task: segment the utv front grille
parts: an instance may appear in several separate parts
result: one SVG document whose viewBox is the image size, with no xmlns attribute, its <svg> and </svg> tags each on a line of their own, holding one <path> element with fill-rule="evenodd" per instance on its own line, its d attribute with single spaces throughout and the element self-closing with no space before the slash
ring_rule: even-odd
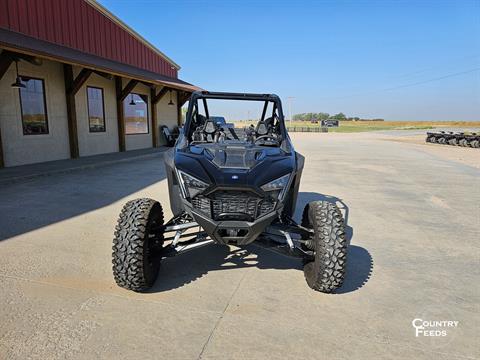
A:
<svg viewBox="0 0 480 360">
<path fill-rule="evenodd" d="M 261 198 L 250 192 L 234 191 L 216 191 L 208 197 L 201 195 L 196 196 L 192 200 L 192 204 L 195 209 L 200 211 L 214 220 L 245 220 L 252 221 L 273 211 L 275 207 L 275 201 L 270 198 Z"/>
<path fill-rule="evenodd" d="M 192 200 L 192 207 L 211 217 L 211 207 L 210 200 L 202 195 L 197 195 L 199 196 L 195 196 Z"/>
</svg>

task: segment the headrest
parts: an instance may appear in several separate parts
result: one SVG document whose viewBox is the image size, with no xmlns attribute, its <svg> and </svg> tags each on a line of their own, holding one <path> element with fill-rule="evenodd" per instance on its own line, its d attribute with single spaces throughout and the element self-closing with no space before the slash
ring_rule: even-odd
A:
<svg viewBox="0 0 480 360">
<path fill-rule="evenodd" d="M 268 133 L 268 129 L 267 125 L 264 121 L 260 121 L 257 126 L 256 131 L 257 134 L 261 136 L 264 135 L 266 135 Z"/>
<path fill-rule="evenodd" d="M 210 119 L 208 119 L 205 123 L 204 130 L 207 134 L 211 134 L 215 133 L 216 129 L 216 127 L 214 121 Z"/>
<path fill-rule="evenodd" d="M 267 127 L 272 126 L 274 122 L 274 118 L 272 117 L 270 117 L 264 120 L 264 121 L 267 126 Z"/>
</svg>

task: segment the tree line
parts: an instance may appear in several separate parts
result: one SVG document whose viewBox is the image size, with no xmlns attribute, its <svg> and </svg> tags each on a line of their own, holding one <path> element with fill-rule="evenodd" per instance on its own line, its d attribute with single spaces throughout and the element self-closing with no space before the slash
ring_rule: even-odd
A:
<svg viewBox="0 0 480 360">
<path fill-rule="evenodd" d="M 337 114 L 331 115 L 328 113 L 322 112 L 317 113 L 302 113 L 293 115 L 293 120 L 298 121 L 319 121 L 323 120 L 332 119 L 342 121 L 384 121 L 384 119 L 379 118 L 371 119 L 367 119 L 356 117 L 348 117 L 343 113 L 341 112 Z"/>
</svg>

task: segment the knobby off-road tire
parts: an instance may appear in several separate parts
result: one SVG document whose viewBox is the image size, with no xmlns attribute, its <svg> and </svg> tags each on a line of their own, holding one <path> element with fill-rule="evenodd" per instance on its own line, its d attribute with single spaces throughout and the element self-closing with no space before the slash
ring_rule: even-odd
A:
<svg viewBox="0 0 480 360">
<path fill-rule="evenodd" d="M 329 293 L 338 288 L 342 285 L 345 275 L 347 255 L 347 243 L 345 235 L 344 220 L 340 211 L 335 204 L 325 201 L 315 201 L 310 203 L 305 207 L 302 219 L 302 225 L 315 230 L 312 238 L 315 255 L 313 261 L 306 262 L 304 266 L 304 272 L 305 278 L 309 286 L 313 289 L 322 292 Z"/>
<path fill-rule="evenodd" d="M 113 242 L 112 253 L 113 274 L 117 285 L 126 289 L 136 291 L 144 291 L 151 287 L 154 283 L 158 275 L 160 263 L 159 253 L 163 244 L 163 234 L 153 234 L 152 229 L 163 225 L 163 210 L 159 202 L 146 198 L 142 198 L 127 202 L 124 206 L 119 216 L 118 222 L 115 229 Z"/>
</svg>

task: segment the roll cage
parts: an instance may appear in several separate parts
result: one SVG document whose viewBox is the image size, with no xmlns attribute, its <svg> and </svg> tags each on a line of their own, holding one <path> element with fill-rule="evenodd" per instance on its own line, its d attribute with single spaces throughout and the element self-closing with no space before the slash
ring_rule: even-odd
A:
<svg viewBox="0 0 480 360">
<path fill-rule="evenodd" d="M 210 118 L 207 101 L 207 99 L 249 101 L 259 101 L 264 103 L 262 114 L 259 121 L 265 121 L 267 116 L 267 111 L 269 103 L 273 103 L 271 117 L 278 121 L 281 139 L 283 140 L 287 138 L 287 131 L 285 125 L 283 111 L 280 99 L 277 95 L 273 94 L 238 93 L 216 92 L 202 91 L 194 91 L 190 97 L 183 134 L 188 138 L 192 131 L 192 126 L 195 126 L 195 118 L 199 112 L 198 102 L 202 101 L 206 119 Z"/>
</svg>

